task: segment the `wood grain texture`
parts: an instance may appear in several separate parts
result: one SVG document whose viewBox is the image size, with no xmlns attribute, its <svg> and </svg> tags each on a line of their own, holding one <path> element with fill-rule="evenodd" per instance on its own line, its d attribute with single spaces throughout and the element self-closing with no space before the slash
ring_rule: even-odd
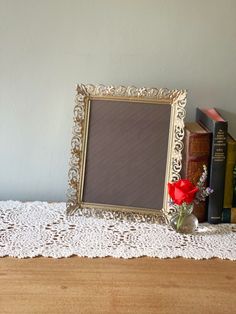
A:
<svg viewBox="0 0 236 314">
<path fill-rule="evenodd" d="M 218 259 L 197 261 L 184 259 L 158 259 L 144 258 L 127 260 L 107 258 L 101 259 L 93 259 L 73 257 L 66 259 L 37 258 L 21 260 L 10 258 L 1 258 L 0 263 L 0 313 L 22 313 L 26 314 L 45 313 L 53 314 L 70 313 L 181 313 L 236 313 L 236 263 L 231 261 L 223 261 Z"/>
</svg>

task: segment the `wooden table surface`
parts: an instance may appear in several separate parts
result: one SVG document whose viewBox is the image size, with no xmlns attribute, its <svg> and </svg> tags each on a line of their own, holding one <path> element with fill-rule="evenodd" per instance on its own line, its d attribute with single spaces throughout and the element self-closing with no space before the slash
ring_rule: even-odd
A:
<svg viewBox="0 0 236 314">
<path fill-rule="evenodd" d="M 198 261 L 179 258 L 175 259 L 162 259 L 143 258 L 126 260 L 122 259 L 104 258 L 91 259 L 75 257 L 64 259 L 53 259 L 52 258 L 38 258 L 28 259 L 0 258 L 0 313 L 22 313 L 26 314 L 45 313 L 53 314 L 68 313 L 188 313 L 214 314 L 221 313 L 236 313 L 236 262 L 215 259 Z"/>
</svg>

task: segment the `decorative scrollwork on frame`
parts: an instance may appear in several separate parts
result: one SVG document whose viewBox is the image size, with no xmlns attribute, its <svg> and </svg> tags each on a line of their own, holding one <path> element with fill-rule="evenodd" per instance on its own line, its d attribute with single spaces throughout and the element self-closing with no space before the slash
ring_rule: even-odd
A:
<svg viewBox="0 0 236 314">
<path fill-rule="evenodd" d="M 68 199 L 67 200 L 67 212 L 73 212 L 78 205 L 78 196 L 80 184 L 79 183 L 81 179 L 81 169 L 82 151 L 83 133 L 85 114 L 85 108 L 86 104 L 85 99 L 88 95 L 86 89 L 84 85 L 77 86 L 77 94 L 75 99 L 74 116 L 74 125 L 72 130 L 71 151 L 70 168 L 68 174 L 69 188 L 67 194 Z"/>
<path fill-rule="evenodd" d="M 173 134 L 173 145 L 171 155 L 172 163 L 171 174 L 169 180 L 171 181 L 175 181 L 179 179 L 180 177 L 180 171 L 182 167 L 182 151 L 183 147 L 184 129 L 184 120 L 186 113 L 184 107 L 185 109 L 186 103 L 186 91 L 179 91 L 179 92 L 173 102 L 172 106 L 175 106 L 175 114 L 174 118 L 175 124 L 174 122 L 175 128 Z"/>
<path fill-rule="evenodd" d="M 71 214 L 76 211 L 81 215 L 92 216 L 109 219 L 114 219 L 134 221 L 146 221 L 153 223 L 166 224 L 170 216 L 174 209 L 168 205 L 164 208 L 156 213 L 150 214 L 139 213 L 130 211 L 105 210 L 102 208 L 81 208 L 79 200 L 81 185 L 83 150 L 83 146 L 87 108 L 86 108 L 88 99 L 94 97 L 117 97 L 136 98 L 144 101 L 149 99 L 154 100 L 165 100 L 170 101 L 172 108 L 173 130 L 170 130 L 171 148 L 170 150 L 169 161 L 168 181 L 174 181 L 180 179 L 180 172 L 182 165 L 182 155 L 184 131 L 184 123 L 186 99 L 186 90 L 171 90 L 164 88 L 159 89 L 155 88 L 147 88 L 145 87 L 139 88 L 132 86 L 127 87 L 123 86 L 115 86 L 95 85 L 89 84 L 87 85 L 81 84 L 77 86 L 77 93 L 75 98 L 74 117 L 74 123 L 72 132 L 71 149 L 71 156 L 68 175 L 69 186 L 67 204 L 67 213 Z"/>
</svg>

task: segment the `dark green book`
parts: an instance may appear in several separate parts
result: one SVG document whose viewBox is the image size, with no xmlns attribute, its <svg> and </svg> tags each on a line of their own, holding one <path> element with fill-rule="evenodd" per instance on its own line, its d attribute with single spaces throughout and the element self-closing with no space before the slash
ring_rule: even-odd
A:
<svg viewBox="0 0 236 314">
<path fill-rule="evenodd" d="M 222 223 L 236 223 L 236 207 L 232 208 L 223 208 L 222 215 Z"/>
</svg>

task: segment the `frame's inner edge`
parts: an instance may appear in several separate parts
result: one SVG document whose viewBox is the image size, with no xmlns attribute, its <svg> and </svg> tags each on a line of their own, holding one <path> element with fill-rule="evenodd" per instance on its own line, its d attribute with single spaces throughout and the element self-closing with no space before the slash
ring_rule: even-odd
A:
<svg viewBox="0 0 236 314">
<path fill-rule="evenodd" d="M 166 167 L 165 178 L 165 185 L 167 184 L 169 175 L 170 167 L 168 166 L 168 162 L 171 162 L 171 142 L 173 138 L 171 134 L 171 127 L 174 123 L 173 112 L 173 99 L 137 97 L 117 96 L 94 96 L 90 95 L 85 99 L 86 105 L 85 109 L 84 130 L 84 134 L 82 154 L 82 167 L 80 185 L 78 199 L 78 206 L 82 208 L 97 208 L 106 210 L 125 211 L 125 212 L 136 211 L 139 213 L 157 213 L 163 210 L 167 207 L 167 196 L 166 189 L 164 186 L 163 201 L 163 205 L 161 209 L 157 208 L 153 209 L 151 208 L 122 205 L 118 205 L 99 203 L 84 202 L 83 199 L 84 185 L 85 181 L 87 150 L 89 128 L 90 110 L 90 102 L 93 100 L 119 101 L 135 103 L 141 103 L 163 105 L 170 105 L 171 107 L 170 119 L 168 141 L 168 145 L 166 162 L 165 169 Z"/>
</svg>

